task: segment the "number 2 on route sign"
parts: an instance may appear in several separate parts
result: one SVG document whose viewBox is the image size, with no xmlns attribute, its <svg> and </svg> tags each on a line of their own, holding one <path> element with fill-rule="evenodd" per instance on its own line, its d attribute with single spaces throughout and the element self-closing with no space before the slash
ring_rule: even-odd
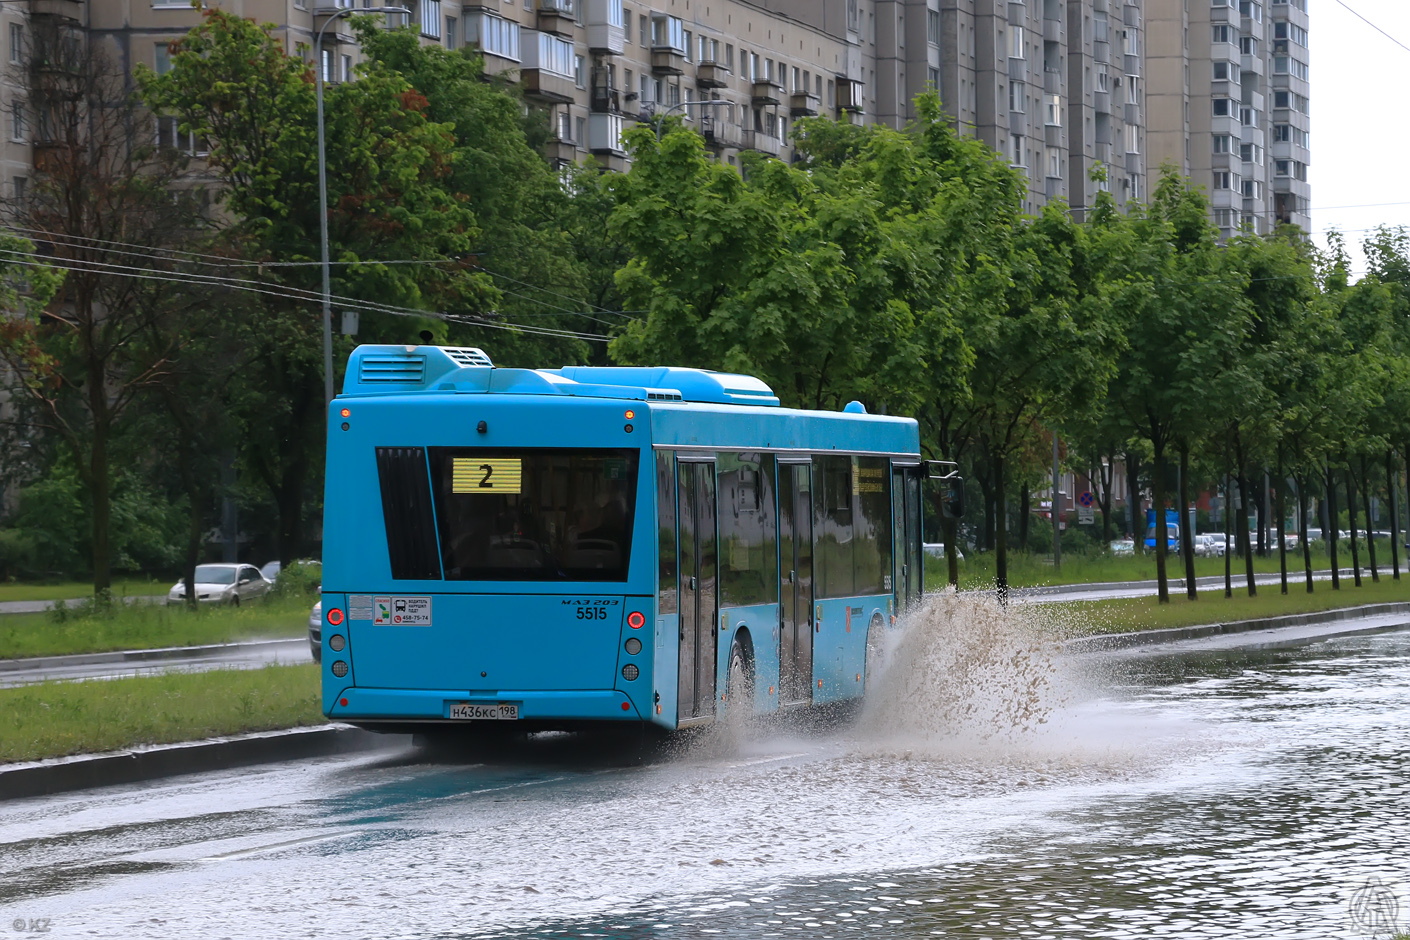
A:
<svg viewBox="0 0 1410 940">
<path fill-rule="evenodd" d="M 457 457 L 452 459 L 452 494 L 520 494 L 522 485 L 522 461 L 518 458 L 467 458 Z"/>
</svg>

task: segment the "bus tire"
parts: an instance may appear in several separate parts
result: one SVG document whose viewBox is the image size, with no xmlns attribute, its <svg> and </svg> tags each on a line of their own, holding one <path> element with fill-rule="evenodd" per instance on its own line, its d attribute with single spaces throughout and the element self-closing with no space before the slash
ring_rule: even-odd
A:
<svg viewBox="0 0 1410 940">
<path fill-rule="evenodd" d="M 750 717 L 754 711 L 755 685 L 755 671 L 751 647 L 737 637 L 732 644 L 726 683 L 726 703 L 728 711 L 744 717 Z"/>
</svg>

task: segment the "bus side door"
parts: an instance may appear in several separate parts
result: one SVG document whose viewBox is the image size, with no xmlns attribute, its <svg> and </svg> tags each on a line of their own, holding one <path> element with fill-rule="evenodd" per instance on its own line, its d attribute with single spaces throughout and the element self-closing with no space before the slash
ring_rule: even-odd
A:
<svg viewBox="0 0 1410 940">
<path fill-rule="evenodd" d="M 813 644 L 813 555 L 811 479 L 811 462 L 792 463 L 780 460 L 778 465 L 779 537 L 781 595 L 780 600 L 780 704 L 785 705 L 809 704 L 812 700 Z"/>
<path fill-rule="evenodd" d="M 677 716 L 678 725 L 714 715 L 717 638 L 716 630 L 717 608 L 716 581 L 717 549 L 715 465 L 713 459 L 680 457 L 678 464 L 679 504 L 678 523 L 679 549 L 679 670 Z"/>
</svg>

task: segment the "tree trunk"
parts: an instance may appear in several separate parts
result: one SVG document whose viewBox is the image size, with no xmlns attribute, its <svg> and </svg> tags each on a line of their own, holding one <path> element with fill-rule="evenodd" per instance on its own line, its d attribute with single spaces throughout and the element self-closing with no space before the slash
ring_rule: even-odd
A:
<svg viewBox="0 0 1410 940">
<path fill-rule="evenodd" d="M 941 529 L 945 545 L 947 569 L 947 581 L 950 586 L 958 589 L 958 520 L 945 516 L 942 512 L 941 519 Z"/>
<path fill-rule="evenodd" d="M 1109 545 L 1112 540 L 1112 526 L 1111 522 L 1112 502 L 1112 479 L 1114 471 L 1112 458 L 1101 461 L 1098 468 L 1101 490 L 1099 496 L 1099 503 L 1102 515 L 1103 547 Z"/>
<path fill-rule="evenodd" d="M 1354 476 L 1349 458 L 1344 458 L 1346 473 L 1347 504 L 1348 510 L 1350 545 L 1354 583 L 1355 587 L 1362 587 L 1362 582 L 1357 531 L 1357 505 Z"/>
<path fill-rule="evenodd" d="M 1376 557 L 1374 530 L 1372 515 L 1372 505 L 1370 467 L 1367 459 L 1363 454 L 1360 459 L 1361 467 L 1361 473 L 1362 493 L 1366 524 L 1366 539 L 1368 562 L 1370 568 L 1372 583 L 1379 583 L 1379 575 Z"/>
<path fill-rule="evenodd" d="M 1240 514 L 1237 537 L 1241 540 L 1245 569 L 1247 593 L 1251 597 L 1256 596 L 1257 588 L 1254 571 L 1253 545 L 1250 537 L 1249 522 L 1249 506 L 1252 489 L 1247 478 L 1240 477 Z"/>
<path fill-rule="evenodd" d="M 993 462 L 994 487 L 999 504 L 996 508 L 994 539 L 996 567 L 996 587 L 1000 603 L 1006 603 L 1008 588 L 1007 561 L 1007 520 L 1002 503 L 1004 491 L 1004 457 L 995 455 Z"/>
<path fill-rule="evenodd" d="M 1028 484 L 1024 483 L 1021 488 L 1020 493 L 1019 534 L 1018 542 L 1020 551 L 1027 553 L 1030 549 L 1029 537 L 1030 511 L 1030 502 L 1031 496 Z"/>
<path fill-rule="evenodd" d="M 1223 519 L 1225 534 L 1224 568 L 1225 598 L 1232 598 L 1232 559 L 1235 549 L 1233 537 L 1234 502 L 1233 497 L 1233 476 L 1226 472 Z"/>
<path fill-rule="evenodd" d="M 1153 460 L 1152 483 L 1156 564 L 1158 588 L 1158 603 L 1167 605 L 1170 600 L 1167 574 L 1168 532 L 1164 505 L 1165 499 L 1163 472 L 1165 463 L 1164 458 L 1164 442 L 1157 434 L 1153 439 Z"/>
<path fill-rule="evenodd" d="M 1326 487 L 1325 508 L 1328 521 L 1323 533 L 1327 536 L 1333 590 L 1341 590 L 1338 557 L 1339 525 L 1337 515 L 1335 474 L 1329 463 L 1324 468 Z"/>
<path fill-rule="evenodd" d="M 199 562 L 203 528 L 203 514 L 201 510 L 201 491 L 189 449 L 182 447 L 179 452 L 180 473 L 188 501 L 188 521 L 186 539 L 183 551 L 183 562 L 182 575 L 185 588 L 185 605 L 192 610 L 199 606 L 195 588 L 195 568 Z"/>
<path fill-rule="evenodd" d="M 1128 514 L 1133 542 L 1133 553 L 1137 556 L 1141 555 L 1144 549 L 1143 540 L 1143 527 L 1139 516 L 1140 512 L 1140 500 L 1138 474 L 1139 466 L 1139 458 L 1129 451 L 1125 456 L 1127 479 Z"/>
<path fill-rule="evenodd" d="M 1303 555 L 1306 593 L 1314 593 L 1313 567 L 1307 521 L 1308 510 L 1306 477 L 1300 474 L 1296 477 L 1297 487 L 1298 526 Z"/>
<path fill-rule="evenodd" d="M 1275 495 L 1276 536 L 1278 541 L 1278 548 L 1280 568 L 1280 593 L 1284 595 L 1288 594 L 1287 558 L 1285 532 L 1285 499 L 1286 479 L 1282 471 L 1281 461 L 1278 466 L 1277 479 L 1279 483 Z"/>
<path fill-rule="evenodd" d="M 1399 507 L 1397 479 L 1397 471 L 1394 464 L 1394 457 L 1392 451 L 1387 451 L 1385 458 L 1387 489 L 1391 527 L 1391 549 L 1393 580 L 1398 581 L 1400 577 L 1399 546 L 1400 542 L 1399 531 Z"/>
<path fill-rule="evenodd" d="M 1181 547 L 1184 560 L 1186 591 L 1187 598 L 1192 602 L 1198 599 L 1193 548 L 1193 537 L 1187 511 L 1188 499 L 1189 447 L 1182 443 L 1179 450 L 1180 464 L 1179 490 Z"/>
</svg>

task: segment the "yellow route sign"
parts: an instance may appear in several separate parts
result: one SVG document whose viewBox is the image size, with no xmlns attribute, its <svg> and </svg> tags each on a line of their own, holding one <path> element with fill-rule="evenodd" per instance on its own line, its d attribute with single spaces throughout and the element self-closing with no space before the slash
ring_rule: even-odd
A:
<svg viewBox="0 0 1410 940">
<path fill-rule="evenodd" d="M 522 483 L 522 463 L 520 458 L 452 458 L 452 494 L 520 494 Z"/>
</svg>

